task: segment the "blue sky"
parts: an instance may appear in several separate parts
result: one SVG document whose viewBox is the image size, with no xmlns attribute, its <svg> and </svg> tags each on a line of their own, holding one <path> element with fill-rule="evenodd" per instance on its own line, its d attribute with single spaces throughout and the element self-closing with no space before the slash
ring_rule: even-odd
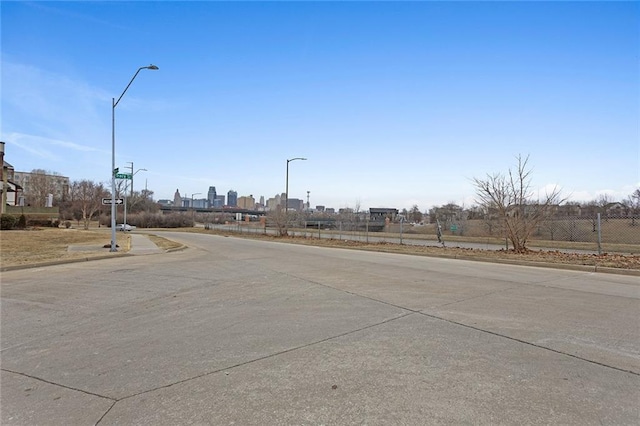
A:
<svg viewBox="0 0 640 426">
<path fill-rule="evenodd" d="M 628 196 L 640 185 L 640 2 L 9 2 L 1 2 L 1 140 L 6 141 L 6 160 L 18 170 L 46 169 L 76 179 L 109 182 L 111 165 L 111 98 L 118 98 L 137 69 L 153 62 L 159 71 L 142 70 L 116 109 L 116 163 L 122 171 L 130 161 L 139 172 L 134 183 L 136 191 L 147 185 L 156 199 L 171 198 L 177 188 L 186 198 L 215 186 L 220 194 L 234 188 L 239 194 L 268 198 L 285 191 L 286 158 L 305 157 L 309 160 L 289 163 L 289 198 L 305 198 L 309 190 L 311 205 L 409 208 L 416 203 L 422 210 L 450 202 L 470 206 L 474 199 L 473 178 L 514 168 L 517 155 L 529 156 L 536 192 L 556 185 L 574 201 L 588 201 L 605 194 L 618 201 Z"/>
</svg>

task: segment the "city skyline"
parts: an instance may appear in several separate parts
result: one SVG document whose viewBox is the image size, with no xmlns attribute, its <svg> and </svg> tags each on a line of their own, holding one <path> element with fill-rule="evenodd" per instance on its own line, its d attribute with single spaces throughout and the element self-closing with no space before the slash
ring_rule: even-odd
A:
<svg viewBox="0 0 640 426">
<path fill-rule="evenodd" d="M 558 186 L 571 201 L 591 201 L 602 195 L 621 201 L 640 186 L 640 79 L 638 53 L 640 49 L 640 4 L 634 2 L 76 2 L 2 2 L 2 123 L 0 139 L 6 142 L 7 160 L 22 172 L 40 168 L 77 179 L 109 182 L 111 167 L 111 103 L 123 90 L 137 69 L 154 63 L 159 71 L 142 70 L 115 111 L 116 168 L 132 162 L 147 170 L 136 175 L 136 187 L 152 189 L 155 199 L 171 199 L 176 187 L 188 193 L 206 192 L 210 183 L 242 193 L 271 196 L 285 191 L 286 159 L 306 157 L 308 161 L 289 164 L 289 196 L 305 200 L 309 190 L 313 205 L 411 208 L 415 204 L 423 210 L 450 202 L 469 206 L 475 201 L 473 179 L 515 168 L 517 155 L 530 156 L 534 192 Z"/>
</svg>

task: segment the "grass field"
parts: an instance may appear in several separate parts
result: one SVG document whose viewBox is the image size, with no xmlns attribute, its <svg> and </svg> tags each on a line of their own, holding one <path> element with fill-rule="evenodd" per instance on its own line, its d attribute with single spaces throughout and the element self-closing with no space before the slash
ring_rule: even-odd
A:
<svg viewBox="0 0 640 426">
<path fill-rule="evenodd" d="M 20 230 L 0 231 L 0 254 L 3 267 L 10 266 L 41 263 L 56 260 L 70 260 L 114 254 L 110 252 L 111 235 L 108 228 L 102 228 L 102 230 L 87 230 L 52 228 L 31 228 L 26 230 Z M 116 240 L 119 247 L 119 253 L 128 251 L 130 246 L 130 236 L 124 233 L 117 233 Z M 84 245 L 93 247 L 107 245 L 107 247 L 100 250 L 79 251 L 75 252 L 68 251 L 69 245 Z"/>
<path fill-rule="evenodd" d="M 558 242 L 591 243 L 591 247 L 598 242 L 598 233 L 594 223 L 591 219 L 581 218 L 566 218 L 543 222 L 533 234 L 531 238 L 532 245 L 536 245 L 538 241 L 544 241 L 545 247 L 549 247 L 548 242 Z M 633 221 L 627 218 L 621 219 L 612 219 L 600 220 L 600 233 L 602 244 L 619 245 L 640 245 L 640 220 Z M 481 220 L 467 220 L 457 225 L 458 229 L 454 232 L 449 229 L 444 229 L 443 233 L 446 238 L 455 237 L 488 238 L 499 239 L 500 231 L 498 227 L 489 228 L 488 222 Z M 407 226 L 407 232 L 417 234 L 436 235 L 436 225 L 431 223 L 421 226 Z M 392 225 L 393 232 L 399 232 L 399 225 Z"/>
</svg>

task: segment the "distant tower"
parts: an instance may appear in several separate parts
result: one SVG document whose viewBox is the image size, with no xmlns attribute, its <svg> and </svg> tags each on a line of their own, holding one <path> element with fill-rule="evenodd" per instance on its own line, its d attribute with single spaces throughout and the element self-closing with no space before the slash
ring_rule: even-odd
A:
<svg viewBox="0 0 640 426">
<path fill-rule="evenodd" d="M 207 207 L 213 207 L 215 206 L 215 202 L 217 195 L 215 186 L 210 186 L 209 188 L 207 197 L 208 205 Z"/>
<path fill-rule="evenodd" d="M 229 190 L 227 196 L 227 205 L 231 207 L 237 207 L 237 200 L 238 202 L 237 192 L 233 190 Z"/>
<path fill-rule="evenodd" d="M 306 207 L 308 211 L 310 208 L 310 191 L 307 191 L 307 207 Z"/>
<path fill-rule="evenodd" d="M 182 198 L 180 194 L 178 189 L 176 189 L 176 191 L 174 195 L 174 201 L 173 205 L 176 206 L 181 207 L 182 205 Z"/>
</svg>

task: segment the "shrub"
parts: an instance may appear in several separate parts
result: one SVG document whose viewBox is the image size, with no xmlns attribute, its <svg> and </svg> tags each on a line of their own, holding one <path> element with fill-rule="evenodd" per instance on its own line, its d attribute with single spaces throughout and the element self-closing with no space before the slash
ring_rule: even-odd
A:
<svg viewBox="0 0 640 426">
<path fill-rule="evenodd" d="M 16 225 L 17 228 L 21 229 L 25 229 L 26 227 L 26 216 L 23 214 L 21 214 Z"/>
<path fill-rule="evenodd" d="M 194 226 L 194 221 L 192 215 L 189 213 L 179 213 L 163 214 L 159 212 L 140 212 L 142 213 L 127 214 L 127 223 L 138 228 L 169 228 L 192 227 Z M 100 224 L 104 226 L 110 226 L 110 217 L 106 215 L 102 215 L 99 219 Z M 122 223 L 122 218 L 119 217 L 118 223 Z"/>
<path fill-rule="evenodd" d="M 52 227 L 54 226 L 54 222 L 50 219 L 31 218 L 26 221 L 26 225 L 32 227 Z"/>
<path fill-rule="evenodd" d="M 12 215 L 9 215 L 5 214 L 0 217 L 0 229 L 5 230 L 9 230 L 13 229 L 16 225 L 18 221 L 18 218 Z"/>
</svg>

